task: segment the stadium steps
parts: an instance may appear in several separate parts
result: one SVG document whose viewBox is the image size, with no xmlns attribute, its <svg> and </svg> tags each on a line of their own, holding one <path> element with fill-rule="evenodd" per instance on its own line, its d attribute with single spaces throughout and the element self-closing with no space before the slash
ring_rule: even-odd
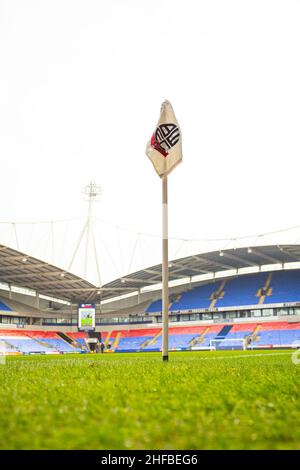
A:
<svg viewBox="0 0 300 470">
<path fill-rule="evenodd" d="M 226 338 L 226 337 L 230 331 L 232 329 L 233 325 L 225 325 L 221 330 L 216 336 L 215 339 L 217 340 Z"/>
<path fill-rule="evenodd" d="M 116 337 L 113 344 L 112 344 L 111 348 L 114 352 L 117 348 L 121 337 L 121 333 L 119 333 L 121 332 L 117 333 Z"/>
<path fill-rule="evenodd" d="M 76 341 L 76 340 L 72 338 L 67 334 L 62 332 L 59 332 L 57 333 L 60 338 L 66 342 L 72 347 L 76 349 L 78 349 L 85 350 L 84 346 L 80 343 Z"/>
<path fill-rule="evenodd" d="M 224 294 L 224 289 L 226 282 L 226 280 L 224 280 L 219 287 L 218 290 L 213 292 L 210 298 L 211 302 L 209 306 L 209 309 L 213 309 L 219 298 L 223 298 Z"/>
<path fill-rule="evenodd" d="M 107 335 L 106 336 L 105 341 L 104 339 L 104 344 L 105 348 L 106 348 L 112 333 L 112 331 L 109 331 Z"/>
<path fill-rule="evenodd" d="M 146 340 L 142 343 L 140 348 L 142 349 L 146 347 L 150 342 L 151 340 L 148 339 Z"/>
<path fill-rule="evenodd" d="M 42 346 L 46 348 L 49 348 L 51 350 L 55 349 L 55 350 L 57 349 L 53 347 L 53 346 L 49 344 L 45 341 L 41 341 L 41 340 L 36 338 L 37 337 L 32 338 L 33 340 Z"/>
<path fill-rule="evenodd" d="M 7 350 L 11 350 L 16 352 L 20 352 L 20 350 L 15 346 L 11 344 L 7 341 L 4 339 L 1 340 L 1 341 L 5 346 L 5 347 L 9 349 Z"/>
<path fill-rule="evenodd" d="M 196 345 L 199 341 L 200 336 L 196 336 L 198 337 L 194 337 L 189 343 L 189 346 L 192 347 Z"/>
<path fill-rule="evenodd" d="M 176 302 L 177 304 L 180 300 L 182 296 L 182 294 L 177 294 L 175 298 L 175 300 L 169 302 L 168 309 L 171 310 L 171 306 L 173 307 L 175 306 L 176 308 Z M 177 308 L 173 309 L 176 310 L 176 309 Z"/>
<path fill-rule="evenodd" d="M 141 345 L 140 348 L 141 350 L 144 349 L 149 346 L 153 346 L 158 339 L 162 333 L 162 330 L 160 330 L 155 336 L 150 339 L 145 340 Z"/>
<path fill-rule="evenodd" d="M 12 352 L 12 351 L 17 353 L 22 354 L 19 348 L 3 338 L 1 339 L 1 343 L 5 345 L 6 348 Z"/>
<path fill-rule="evenodd" d="M 258 341 L 259 339 L 258 333 L 262 326 L 261 324 L 258 324 L 255 328 L 252 334 L 252 341 Z"/>
<path fill-rule="evenodd" d="M 202 334 L 194 338 L 193 338 L 189 344 L 190 347 L 192 347 L 203 342 L 204 342 L 205 336 L 209 331 L 210 329 L 210 327 L 207 327 Z"/>
<path fill-rule="evenodd" d="M 272 273 L 269 273 L 266 280 L 265 284 L 263 288 L 258 290 L 257 295 L 259 298 L 258 304 L 263 304 L 265 300 L 266 296 L 268 296 L 272 295 L 272 288 L 270 288 L 270 286 L 272 278 Z"/>
<path fill-rule="evenodd" d="M 149 339 L 146 340 L 142 343 L 140 348 L 143 349 L 147 347 L 149 345 L 151 345 L 151 343 L 153 340 L 153 338 Z"/>
<path fill-rule="evenodd" d="M 62 340 L 66 343 L 71 347 L 75 349 L 78 349 L 79 346 L 81 350 L 81 346 L 82 345 L 78 346 L 74 344 L 75 342 L 64 333 L 60 332 L 57 332 L 57 334 L 61 340 Z"/>
<path fill-rule="evenodd" d="M 151 346 L 153 346 L 161 335 L 162 335 L 162 331 L 161 330 L 149 341 L 148 345 Z"/>
</svg>

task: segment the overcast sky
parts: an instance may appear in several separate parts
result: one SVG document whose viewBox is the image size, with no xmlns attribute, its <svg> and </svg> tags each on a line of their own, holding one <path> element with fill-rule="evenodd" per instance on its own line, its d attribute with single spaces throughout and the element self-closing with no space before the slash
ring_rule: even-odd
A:
<svg viewBox="0 0 300 470">
<path fill-rule="evenodd" d="M 83 186 L 93 179 L 102 186 L 103 195 L 93 214 L 98 218 L 135 232 L 161 234 L 161 183 L 145 153 L 145 147 L 158 119 L 161 102 L 166 98 L 171 101 L 182 130 L 184 161 L 169 177 L 169 213 L 170 235 L 179 238 L 231 237 L 274 230 L 299 223 L 300 95 L 300 2 L 296 0 L 221 1 L 213 0 L 0 0 L 0 115 L 1 195 L 0 221 L 64 219 L 85 216 L 86 205 L 81 193 Z M 134 241 L 127 240 L 120 229 L 118 245 L 115 237 L 106 237 L 107 250 L 115 257 L 114 263 L 102 257 L 102 270 L 105 280 L 140 266 L 159 262 L 159 243 L 157 252 L 135 253 L 136 261 L 131 262 Z M 65 236 L 70 251 L 56 249 L 56 264 L 66 264 L 84 219 Z M 0 242 L 8 242 L 3 224 L 0 228 Z"/>
</svg>

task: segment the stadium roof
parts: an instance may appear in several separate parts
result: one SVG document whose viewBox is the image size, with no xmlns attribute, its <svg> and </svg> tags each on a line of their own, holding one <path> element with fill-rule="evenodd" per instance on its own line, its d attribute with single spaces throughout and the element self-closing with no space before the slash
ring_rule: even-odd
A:
<svg viewBox="0 0 300 470">
<path fill-rule="evenodd" d="M 42 294 L 67 300 L 72 300 L 85 302 L 89 302 L 89 298 L 93 293 L 93 299 L 97 294 L 97 287 L 85 280 L 62 269 L 6 246 L 0 245 L 0 282 L 7 283 L 24 288 L 32 289 Z"/>
<path fill-rule="evenodd" d="M 104 285 L 100 288 L 74 274 L 8 247 L 0 245 L 0 282 L 10 283 L 14 285 L 36 290 L 38 293 L 75 302 L 94 302 L 100 300 L 100 291 L 102 300 L 134 292 L 140 289 L 161 283 L 161 268 L 160 264 L 129 274 Z M 263 265 L 270 265 L 300 262 L 300 245 L 271 245 L 248 248 L 248 247 L 202 253 L 170 261 L 169 268 L 169 280 L 173 281 L 205 274 L 214 274 L 221 271 L 225 272 L 244 268 L 259 267 Z"/>
<path fill-rule="evenodd" d="M 204 274 L 213 274 L 222 271 L 229 271 L 243 268 L 258 267 L 271 264 L 283 264 L 287 263 L 300 262 L 300 245 L 273 245 L 269 246 L 262 246 L 250 248 L 247 247 L 202 253 L 175 260 L 169 261 L 169 280 L 173 281 Z M 136 272 L 113 281 L 103 286 L 104 292 L 101 298 L 110 297 L 123 294 L 129 291 L 134 291 L 150 285 L 161 283 L 162 279 L 161 274 L 161 264 L 159 264 Z"/>
</svg>

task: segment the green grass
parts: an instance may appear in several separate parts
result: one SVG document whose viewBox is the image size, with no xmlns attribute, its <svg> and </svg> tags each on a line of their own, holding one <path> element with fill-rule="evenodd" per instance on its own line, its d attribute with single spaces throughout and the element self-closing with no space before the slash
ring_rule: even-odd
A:
<svg viewBox="0 0 300 470">
<path fill-rule="evenodd" d="M 300 366 L 292 364 L 290 351 L 275 353 L 250 351 L 246 352 L 191 352 L 171 354 L 169 363 L 163 363 L 158 353 L 8 357 L 5 365 L 0 365 L 0 449 L 7 449 L 300 449 Z"/>
</svg>

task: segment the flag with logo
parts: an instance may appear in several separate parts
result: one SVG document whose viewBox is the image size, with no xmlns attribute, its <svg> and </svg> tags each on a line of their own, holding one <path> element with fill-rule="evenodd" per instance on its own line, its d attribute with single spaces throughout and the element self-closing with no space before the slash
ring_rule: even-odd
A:
<svg viewBox="0 0 300 470">
<path fill-rule="evenodd" d="M 161 107 L 161 111 L 159 121 L 151 138 L 147 145 L 146 154 L 151 161 L 158 175 L 161 177 L 167 176 L 182 160 L 182 151 L 181 132 L 171 104 L 167 101 L 164 101 Z"/>
</svg>

